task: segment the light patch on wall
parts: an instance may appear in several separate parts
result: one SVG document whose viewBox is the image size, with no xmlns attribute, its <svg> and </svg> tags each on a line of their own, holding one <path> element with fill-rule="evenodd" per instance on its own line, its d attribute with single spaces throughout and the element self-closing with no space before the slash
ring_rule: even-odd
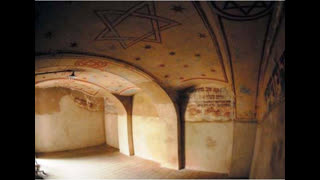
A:
<svg viewBox="0 0 320 180">
<path fill-rule="evenodd" d="M 74 100 L 70 94 L 75 93 L 69 89 L 61 88 L 48 88 L 44 89 L 38 89 L 34 97 L 38 99 L 35 105 L 35 152 L 49 152 L 69 150 L 81 148 L 98 145 L 105 143 L 103 120 L 103 111 L 90 111 L 79 106 Z M 59 106 L 59 111 L 52 112 L 52 103 L 49 99 L 56 98 Z M 38 113 L 40 110 L 41 114 Z"/>
<path fill-rule="evenodd" d="M 45 88 L 47 89 L 39 88 L 35 88 L 35 114 L 41 115 L 42 114 L 52 114 L 60 111 L 60 105 L 59 103 L 61 98 L 66 95 L 70 93 L 71 92 L 67 89 L 57 88 Z M 49 100 L 50 103 L 46 103 L 48 102 L 48 98 L 46 97 L 50 97 L 51 95 L 51 97 Z"/>
</svg>

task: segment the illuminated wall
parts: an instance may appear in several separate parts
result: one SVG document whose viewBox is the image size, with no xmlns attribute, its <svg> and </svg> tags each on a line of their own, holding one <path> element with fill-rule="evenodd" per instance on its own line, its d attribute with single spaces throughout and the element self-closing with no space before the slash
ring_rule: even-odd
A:
<svg viewBox="0 0 320 180">
<path fill-rule="evenodd" d="M 87 99 L 88 97 L 77 91 L 73 91 L 63 88 L 56 88 L 40 89 L 36 88 L 35 95 L 35 152 L 48 152 L 61 151 L 81 148 L 103 144 L 105 143 L 104 124 L 103 99 L 95 98 Z"/>
</svg>

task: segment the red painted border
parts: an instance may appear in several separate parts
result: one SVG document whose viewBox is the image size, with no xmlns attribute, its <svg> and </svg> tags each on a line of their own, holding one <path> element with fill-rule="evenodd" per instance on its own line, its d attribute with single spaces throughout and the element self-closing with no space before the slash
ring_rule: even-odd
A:
<svg viewBox="0 0 320 180">
<path fill-rule="evenodd" d="M 182 82 L 186 82 L 187 81 L 200 79 L 207 80 L 212 80 L 217 81 L 224 82 L 226 81 L 214 78 L 210 78 L 198 77 L 194 77 L 196 78 L 191 78 L 180 81 Z"/>
<path fill-rule="evenodd" d="M 49 79 L 42 80 L 35 82 L 35 85 L 41 83 L 49 81 L 60 80 L 66 80 L 69 78 L 53 78 Z M 109 92 L 111 90 L 109 90 L 102 86 L 91 82 L 79 79 L 73 79 L 73 81 L 79 81 L 91 84 L 99 87 Z"/>
</svg>

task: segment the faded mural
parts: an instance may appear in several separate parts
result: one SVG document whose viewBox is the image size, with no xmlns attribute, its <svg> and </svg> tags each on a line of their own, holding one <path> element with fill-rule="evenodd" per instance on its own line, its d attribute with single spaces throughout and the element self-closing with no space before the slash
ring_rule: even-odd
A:
<svg viewBox="0 0 320 180">
<path fill-rule="evenodd" d="M 187 121 L 226 121 L 230 120 L 234 118 L 234 103 L 233 96 L 229 92 L 227 88 L 209 87 L 198 87 L 188 92 L 189 97 L 187 107 L 186 106 L 185 119 Z"/>
<path fill-rule="evenodd" d="M 276 65 L 268 82 L 266 89 L 264 93 L 265 100 L 267 104 L 267 112 L 270 112 L 275 105 L 284 101 L 285 97 L 285 53 L 284 51 Z"/>
<path fill-rule="evenodd" d="M 71 91 L 70 95 L 72 98 L 75 104 L 79 107 L 86 109 L 90 111 L 103 111 L 104 107 L 104 103 L 102 98 L 97 98 L 88 96 L 79 92 L 74 92 L 76 91 L 72 92 Z"/>
</svg>

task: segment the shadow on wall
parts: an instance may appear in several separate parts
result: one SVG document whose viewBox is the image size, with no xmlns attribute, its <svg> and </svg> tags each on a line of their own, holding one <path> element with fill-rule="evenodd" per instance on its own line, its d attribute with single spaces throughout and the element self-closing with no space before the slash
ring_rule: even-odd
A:
<svg viewBox="0 0 320 180">
<path fill-rule="evenodd" d="M 265 103 L 264 110 L 264 115 L 258 126 L 257 131 L 255 150 L 254 159 L 253 159 L 250 177 L 255 178 L 285 178 L 285 76 L 285 53 L 283 52 L 273 69 L 264 91 L 264 99 Z"/>
</svg>

